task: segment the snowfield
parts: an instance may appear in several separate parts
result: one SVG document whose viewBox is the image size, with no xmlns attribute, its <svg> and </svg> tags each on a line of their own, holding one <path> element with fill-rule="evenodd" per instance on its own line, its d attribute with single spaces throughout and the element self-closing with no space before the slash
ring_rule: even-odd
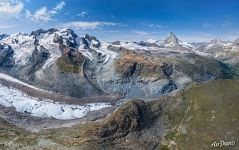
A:
<svg viewBox="0 0 239 150">
<path fill-rule="evenodd" d="M 14 107 L 18 112 L 27 113 L 30 115 L 38 117 L 49 118 L 53 118 L 61 120 L 65 120 L 81 118 L 87 115 L 88 112 L 96 110 L 99 110 L 103 108 L 110 107 L 111 105 L 107 103 L 90 103 L 85 105 L 79 106 L 81 105 L 69 105 L 65 104 L 55 103 L 49 100 L 44 100 L 26 95 L 26 94 L 18 90 L 11 88 L 6 87 L 0 84 L 0 105 L 2 105 L 6 107 Z"/>
</svg>

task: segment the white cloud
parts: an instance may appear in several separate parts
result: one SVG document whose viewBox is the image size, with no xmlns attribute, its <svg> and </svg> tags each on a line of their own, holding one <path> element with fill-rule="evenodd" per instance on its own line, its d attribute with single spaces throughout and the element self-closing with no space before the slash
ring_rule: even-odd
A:
<svg viewBox="0 0 239 150">
<path fill-rule="evenodd" d="M 162 25 L 156 24 L 149 24 L 148 26 L 152 28 L 162 28 Z"/>
<path fill-rule="evenodd" d="M 101 22 L 97 21 L 93 22 L 77 21 L 75 22 L 69 22 L 62 25 L 62 27 L 71 28 L 79 29 L 83 30 L 90 29 L 99 29 L 100 27 L 107 26 L 121 26 L 121 24 L 112 22 Z"/>
<path fill-rule="evenodd" d="M 140 31 L 134 30 L 131 32 L 136 34 L 146 36 L 144 35 L 148 35 L 150 34 L 144 31 Z"/>
<path fill-rule="evenodd" d="M 82 17 L 83 17 L 88 14 L 87 12 L 83 11 L 78 14 L 76 15 Z"/>
<path fill-rule="evenodd" d="M 55 6 L 57 7 L 53 8 L 54 10 L 58 11 L 62 9 L 63 9 L 63 7 L 67 4 L 63 1 L 57 5 Z"/>
<path fill-rule="evenodd" d="M 15 25 L 0 25 L 0 29 L 8 29 L 13 28 L 18 26 Z"/>
<path fill-rule="evenodd" d="M 52 20 L 55 15 L 59 13 L 59 11 L 63 9 L 63 8 L 66 4 L 63 0 L 62 2 L 58 4 L 53 8 L 50 10 L 46 7 L 48 6 L 44 6 L 37 10 L 36 11 L 35 13 L 31 13 L 30 11 L 26 10 L 26 18 L 29 19 L 34 22 L 48 22 Z"/>
<path fill-rule="evenodd" d="M 31 12 L 27 10 L 26 11 L 26 18 L 28 18 L 32 21 L 38 22 L 42 21 L 47 22 L 51 20 L 52 20 L 52 13 L 48 11 L 47 7 L 45 6 L 43 7 L 38 10 L 33 14 L 31 14 Z"/>
<path fill-rule="evenodd" d="M 0 17 L 3 18 L 8 18 L 17 17 L 22 11 L 24 7 L 24 5 L 21 1 L 17 0 L 6 0 L 2 1 L 2 0 L 0 2 Z"/>
</svg>

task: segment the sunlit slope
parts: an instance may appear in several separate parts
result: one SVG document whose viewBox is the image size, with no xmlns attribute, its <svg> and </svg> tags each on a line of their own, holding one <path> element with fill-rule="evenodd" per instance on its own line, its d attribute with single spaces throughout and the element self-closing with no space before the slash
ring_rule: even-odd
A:
<svg viewBox="0 0 239 150">
<path fill-rule="evenodd" d="M 193 149 L 198 150 L 203 150 L 211 148 L 211 144 L 215 141 L 219 142 L 221 140 L 228 142 L 229 141 L 235 141 L 236 144 L 239 139 L 239 81 L 231 80 L 215 80 L 199 85 L 195 85 L 185 90 L 183 94 L 184 99 L 189 105 L 185 111 L 185 115 L 180 122 L 173 122 L 171 127 L 171 131 L 167 133 L 165 137 L 169 141 L 175 141 L 175 145 L 173 144 L 170 149 L 189 150 Z M 238 145 L 235 144 L 234 146 L 221 147 L 221 149 L 238 149 Z M 168 145 L 163 147 L 167 149 Z"/>
</svg>

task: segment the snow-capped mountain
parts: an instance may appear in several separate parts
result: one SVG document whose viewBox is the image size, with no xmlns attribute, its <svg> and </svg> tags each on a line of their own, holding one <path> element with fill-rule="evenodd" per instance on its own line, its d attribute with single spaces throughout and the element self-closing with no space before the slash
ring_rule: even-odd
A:
<svg viewBox="0 0 239 150">
<path fill-rule="evenodd" d="M 238 63 L 239 59 L 238 55 L 239 51 L 238 39 L 233 42 L 229 41 L 224 41 L 221 39 L 216 38 L 216 39 L 213 40 L 200 43 L 193 43 L 192 45 L 196 46 L 195 47 L 195 51 L 197 52 L 201 52 L 205 54 L 207 54 L 212 57 L 214 57 L 214 58 L 227 63 L 234 64 Z"/>
<path fill-rule="evenodd" d="M 68 29 L 55 29 L 53 28 L 48 30 L 41 30 L 34 31 L 30 34 L 21 33 L 17 33 L 4 38 L 1 42 L 3 46 L 1 46 L 1 56 L 4 57 L 0 65 L 7 70 L 10 74 L 13 73 L 12 75 L 17 76 L 22 80 L 29 82 L 33 79 L 41 86 L 44 88 L 46 84 L 55 86 L 52 88 L 59 92 L 63 91 L 67 92 L 67 95 L 88 95 L 90 96 L 101 92 L 95 88 L 93 85 L 86 80 L 89 80 L 83 77 L 88 72 L 83 72 L 85 62 L 93 63 L 97 63 L 97 65 L 92 67 L 99 68 L 110 60 L 114 60 L 118 53 L 108 50 L 108 43 L 104 42 L 100 43 L 96 38 L 92 36 L 86 35 L 82 37 L 77 36 L 72 30 Z M 62 89 L 62 84 L 65 85 L 67 81 L 64 80 L 67 76 L 73 76 L 68 78 L 71 79 L 72 77 L 76 80 L 80 80 L 78 84 L 79 88 L 84 88 L 80 85 L 86 82 L 85 89 L 89 88 L 95 92 L 89 91 L 85 93 L 75 93 L 78 91 L 76 89 L 67 91 Z M 73 88 L 74 84 L 73 85 L 74 80 L 72 80 L 66 84 L 70 85 L 63 88 L 65 89 L 69 88 L 69 89 Z M 80 78 L 73 74 L 68 74 L 67 72 L 79 73 Z M 10 64 L 8 60 L 13 60 L 11 62 L 12 66 L 1 64 Z M 67 75 L 62 77 L 61 72 Z M 56 77 L 57 74 L 60 77 Z M 55 80 L 51 80 L 52 77 Z"/>
<path fill-rule="evenodd" d="M 72 30 L 68 29 L 55 29 L 53 28 L 48 30 L 43 30 L 41 29 L 33 32 L 29 35 L 24 33 L 20 33 L 14 34 L 5 38 L 1 42 L 9 45 L 15 50 L 14 57 L 16 65 L 22 66 L 26 65 L 31 62 L 29 61 L 34 51 L 39 51 L 45 53 L 46 56 L 50 55 L 49 56 L 44 65 L 43 68 L 47 68 L 59 58 L 64 50 L 67 51 L 73 55 L 76 55 L 77 52 L 79 52 L 88 58 L 92 60 L 96 56 L 89 52 L 90 49 L 102 54 L 106 58 L 111 56 L 106 55 L 109 54 L 101 49 L 101 44 L 95 37 L 87 35 L 84 37 L 78 37 Z M 63 48 L 66 47 L 71 48 L 67 50 Z"/>
<path fill-rule="evenodd" d="M 0 64 L 0 68 L 9 74 L 15 76 L 19 79 L 44 89 L 49 90 L 71 96 L 78 97 L 86 97 L 112 94 L 113 95 L 119 95 L 128 98 L 135 98 L 139 97 L 143 98 L 156 97 L 161 94 L 170 92 L 183 87 L 189 82 L 194 81 L 203 81 L 222 77 L 220 72 L 214 73 L 218 70 L 213 70 L 201 69 L 209 67 L 206 64 L 196 63 L 198 60 L 210 61 L 214 66 L 221 68 L 217 61 L 207 57 L 200 52 L 197 52 L 192 45 L 178 39 L 174 33 L 170 33 L 168 37 L 164 40 L 153 41 L 127 42 L 118 41 L 110 43 L 110 42 L 99 41 L 96 37 L 87 34 L 82 37 L 75 34 L 73 30 L 69 29 L 57 29 L 53 28 L 48 30 L 41 30 L 33 31 L 31 34 L 19 33 L 11 35 L 0 41 L 2 43 L 0 56 L 4 58 Z M 188 65 L 194 69 L 198 68 L 200 75 L 191 75 L 198 72 L 182 69 Z"/>
<path fill-rule="evenodd" d="M 189 50 L 193 49 L 193 46 L 190 44 L 186 42 L 182 41 L 176 37 L 176 35 L 172 32 L 170 32 L 167 38 L 162 42 L 162 46 L 168 48 L 184 49 L 189 49 Z"/>
<path fill-rule="evenodd" d="M 168 37 L 164 42 L 164 44 L 173 45 L 178 45 L 179 44 L 179 40 L 173 32 L 170 32 Z"/>
<path fill-rule="evenodd" d="M 185 53 L 192 52 L 192 51 L 194 48 L 195 47 L 186 42 L 179 40 L 173 32 L 171 32 L 165 40 L 149 40 L 145 42 L 146 41 L 134 42 L 126 42 L 116 41 L 112 43 L 111 44 L 117 47 L 122 47 L 130 49 L 139 49 L 151 51 L 157 50 L 156 51 L 166 51 L 170 50 L 180 52 L 187 52 Z"/>
<path fill-rule="evenodd" d="M 204 42 L 199 44 L 196 48 L 197 52 L 198 51 L 207 53 L 212 54 L 219 52 L 231 46 L 232 42 L 226 41 L 224 41 L 221 39 L 216 38 L 216 39 L 209 41 Z"/>
<path fill-rule="evenodd" d="M 180 49 L 192 49 L 193 47 L 192 45 L 179 39 L 173 32 L 170 32 L 168 36 L 165 40 L 159 40 L 155 42 L 153 43 L 155 43 L 161 47 L 164 48 Z"/>
</svg>

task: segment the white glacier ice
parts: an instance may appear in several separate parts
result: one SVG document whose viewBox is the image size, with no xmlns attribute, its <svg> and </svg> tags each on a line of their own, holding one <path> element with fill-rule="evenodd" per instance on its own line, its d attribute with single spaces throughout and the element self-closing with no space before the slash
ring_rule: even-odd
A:
<svg viewBox="0 0 239 150">
<path fill-rule="evenodd" d="M 44 100 L 34 97 L 28 95 L 16 89 L 6 87 L 0 84 L 0 105 L 2 105 L 6 107 L 13 107 L 17 110 L 16 111 L 29 114 L 33 116 L 47 118 L 53 118 L 61 120 L 65 120 L 81 118 L 85 116 L 88 112 L 96 110 L 99 110 L 103 108 L 110 107 L 111 105 L 107 103 L 91 103 L 83 105 L 74 105 L 62 104 L 48 100 Z"/>
</svg>

